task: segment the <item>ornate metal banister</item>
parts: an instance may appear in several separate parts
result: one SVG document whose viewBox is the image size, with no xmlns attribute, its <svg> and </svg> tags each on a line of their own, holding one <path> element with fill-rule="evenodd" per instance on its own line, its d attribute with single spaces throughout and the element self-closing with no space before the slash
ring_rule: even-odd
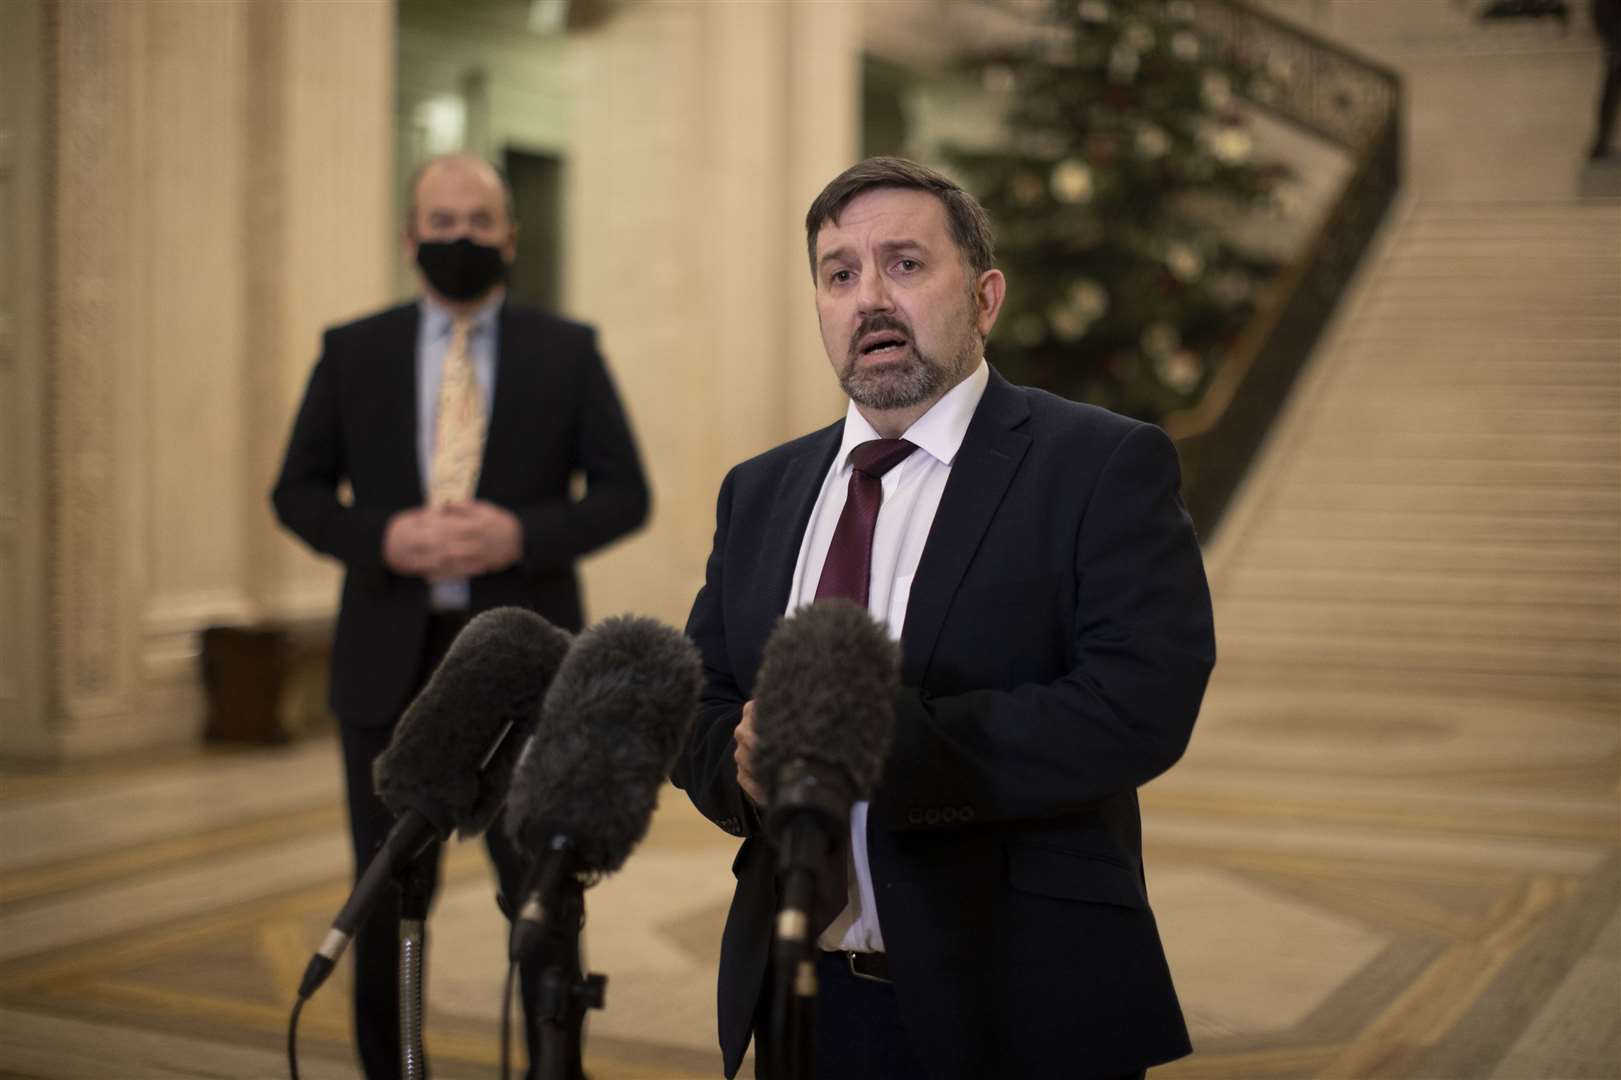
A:
<svg viewBox="0 0 1621 1080">
<path fill-rule="evenodd" d="M 1393 70 L 1239 0 L 1198 0 L 1195 21 L 1212 46 L 1265 67 L 1265 91 L 1250 98 L 1255 104 L 1346 149 L 1355 162 L 1347 180 L 1307 244 L 1290 265 L 1264 288 L 1249 324 L 1223 360 L 1206 393 L 1193 408 L 1167 416 L 1163 426 L 1178 444 L 1184 470 L 1184 498 L 1201 533 L 1207 537 L 1217 525 L 1393 200 L 1401 178 L 1403 83 Z"/>
</svg>

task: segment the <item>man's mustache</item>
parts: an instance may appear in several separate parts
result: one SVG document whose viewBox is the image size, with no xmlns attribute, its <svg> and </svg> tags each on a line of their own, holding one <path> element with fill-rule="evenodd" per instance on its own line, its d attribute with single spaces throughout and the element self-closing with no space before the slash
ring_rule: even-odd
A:
<svg viewBox="0 0 1621 1080">
<path fill-rule="evenodd" d="M 847 358 L 852 364 L 859 354 L 859 341 L 869 334 L 881 331 L 889 331 L 903 335 L 909 342 L 913 341 L 910 327 L 900 319 L 892 315 L 880 313 L 864 318 L 853 331 L 847 351 Z"/>
</svg>

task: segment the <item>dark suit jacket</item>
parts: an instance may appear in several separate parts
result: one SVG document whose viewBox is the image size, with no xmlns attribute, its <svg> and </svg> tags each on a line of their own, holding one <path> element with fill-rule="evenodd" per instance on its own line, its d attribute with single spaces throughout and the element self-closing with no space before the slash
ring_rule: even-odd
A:
<svg viewBox="0 0 1621 1080">
<path fill-rule="evenodd" d="M 904 1021 L 931 1075 L 940 1078 L 1115 1076 L 1178 1057 L 1191 1048 L 1146 897 L 1136 788 L 1166 770 L 1184 751 L 1215 656 L 1210 601 L 1196 537 L 1179 500 L 1179 471 L 1171 441 L 1157 428 L 1005 382 L 994 371 L 953 466 L 912 587 L 904 629 L 894 745 L 871 801 L 867 838 L 879 916 Z M 820 484 L 841 440 L 842 422 L 738 465 L 722 484 L 713 552 L 687 628 L 705 658 L 703 710 L 673 775 L 705 816 L 745 839 L 733 867 L 739 880 L 723 938 L 719 990 L 720 1040 L 729 1077 L 742 1060 L 760 992 L 775 912 L 775 860 L 757 810 L 736 785 L 732 735 L 742 702 L 752 697 L 764 641 L 787 604 L 794 564 Z"/>
<path fill-rule="evenodd" d="M 420 307 L 413 302 L 327 330 L 271 499 L 281 521 L 315 550 L 339 558 L 347 567 L 332 659 L 331 707 L 346 723 L 389 724 L 405 705 L 420 656 L 429 613 L 429 586 L 420 578 L 397 575 L 382 563 L 385 523 L 397 511 L 422 505 L 425 491 L 417 454 L 417 342 Z M 574 560 L 637 527 L 646 517 L 650 500 L 635 444 L 590 327 L 508 303 L 499 311 L 496 380 L 477 497 L 514 511 L 523 525 L 523 555 L 517 566 L 471 580 L 470 609 L 474 612 L 508 604 L 530 608 L 564 629 L 579 630 L 583 617 Z M 586 478 L 585 496 L 572 498 L 569 483 L 577 472 Z M 338 487 L 347 479 L 353 501 L 340 501 Z"/>
</svg>

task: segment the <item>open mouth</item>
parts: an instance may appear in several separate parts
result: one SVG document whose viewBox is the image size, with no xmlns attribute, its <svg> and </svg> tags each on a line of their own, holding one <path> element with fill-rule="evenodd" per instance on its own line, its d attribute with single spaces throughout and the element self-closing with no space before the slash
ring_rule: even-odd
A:
<svg viewBox="0 0 1621 1080">
<path fill-rule="evenodd" d="M 862 358 L 883 359 L 897 355 L 908 346 L 909 342 L 905 336 L 891 331 L 881 331 L 862 338 L 858 346 L 858 353 Z"/>
</svg>

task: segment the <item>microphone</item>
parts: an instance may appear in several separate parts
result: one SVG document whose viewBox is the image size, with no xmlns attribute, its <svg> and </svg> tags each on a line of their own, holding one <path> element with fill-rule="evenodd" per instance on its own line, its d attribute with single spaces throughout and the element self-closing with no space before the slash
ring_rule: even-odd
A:
<svg viewBox="0 0 1621 1080">
<path fill-rule="evenodd" d="M 768 796 L 766 828 L 780 852 L 783 891 L 777 930 L 779 941 L 800 945 L 808 940 L 815 871 L 843 843 L 853 802 L 868 798 L 882 770 L 893 735 L 895 696 L 899 683 L 898 647 L 865 608 L 845 599 L 825 599 L 802 608 L 780 622 L 765 645 L 755 693 L 757 743 L 754 765 Z"/>
<path fill-rule="evenodd" d="M 518 760 L 506 817 L 506 828 L 515 845 L 538 859 L 512 928 L 511 957 L 528 956 L 545 932 L 546 913 L 567 878 L 588 884 L 618 870 L 645 835 L 663 783 L 697 713 L 702 680 L 700 657 L 694 645 L 681 633 L 651 618 L 620 616 L 604 620 L 578 636 L 546 694 L 540 720 Z"/>
<path fill-rule="evenodd" d="M 373 765 L 376 793 L 398 820 L 362 875 L 307 968 L 299 988 L 299 998 L 307 998 L 322 985 L 389 882 L 433 843 L 445 841 L 454 828 L 465 838 L 486 830 L 501 808 L 522 741 L 534 725 L 540 701 L 569 648 L 570 636 L 534 612 L 507 606 L 478 614 L 461 630 L 427 684 L 403 714 L 390 745 Z"/>
</svg>

